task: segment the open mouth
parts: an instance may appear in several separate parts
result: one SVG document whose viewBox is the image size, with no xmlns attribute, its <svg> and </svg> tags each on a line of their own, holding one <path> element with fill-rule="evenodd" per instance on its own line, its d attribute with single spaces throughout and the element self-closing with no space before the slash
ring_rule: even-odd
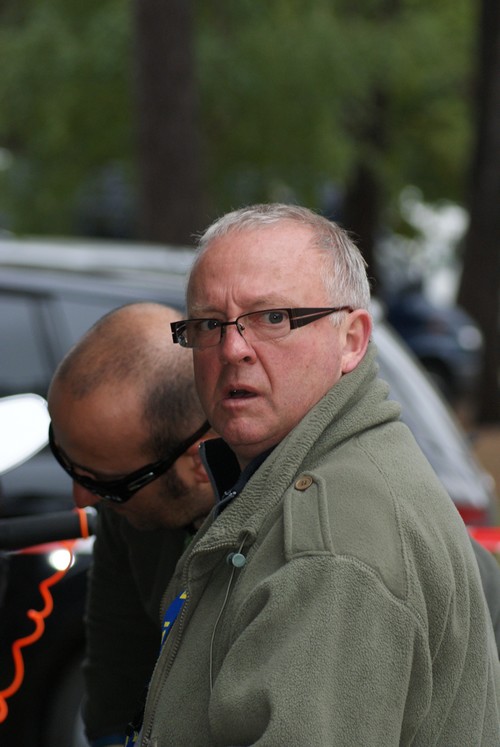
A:
<svg viewBox="0 0 500 747">
<path fill-rule="evenodd" d="M 247 390 L 241 389 L 234 389 L 229 392 L 229 396 L 231 399 L 250 398 L 255 396 L 255 394 Z"/>
</svg>

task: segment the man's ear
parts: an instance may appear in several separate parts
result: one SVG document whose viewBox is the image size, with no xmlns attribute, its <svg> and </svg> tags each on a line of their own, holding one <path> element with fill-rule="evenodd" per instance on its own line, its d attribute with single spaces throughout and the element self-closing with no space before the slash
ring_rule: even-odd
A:
<svg viewBox="0 0 500 747">
<path fill-rule="evenodd" d="M 208 483 L 209 479 L 201 459 L 199 451 L 199 446 L 202 442 L 212 438 L 218 437 L 214 431 L 209 430 L 203 437 L 190 446 L 184 454 L 183 457 L 187 457 L 188 461 L 188 467 L 197 483 Z"/>
<path fill-rule="evenodd" d="M 365 354 L 370 339 L 372 328 L 372 322 L 370 313 L 363 309 L 357 309 L 349 314 L 345 322 L 343 351 L 342 356 L 342 373 L 347 373 L 354 370 Z"/>
</svg>

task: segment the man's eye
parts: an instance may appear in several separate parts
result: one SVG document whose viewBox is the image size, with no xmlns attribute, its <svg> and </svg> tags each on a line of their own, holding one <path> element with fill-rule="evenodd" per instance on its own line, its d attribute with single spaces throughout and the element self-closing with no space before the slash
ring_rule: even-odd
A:
<svg viewBox="0 0 500 747">
<path fill-rule="evenodd" d="M 220 324 L 219 320 L 213 319 L 203 319 L 198 322 L 198 330 L 201 332 L 210 332 L 220 328 Z"/>
<path fill-rule="evenodd" d="M 285 311 L 279 310 L 274 310 L 266 312 L 261 316 L 263 316 L 263 320 L 266 324 L 275 325 L 281 324 L 287 320 L 287 315 Z"/>
</svg>

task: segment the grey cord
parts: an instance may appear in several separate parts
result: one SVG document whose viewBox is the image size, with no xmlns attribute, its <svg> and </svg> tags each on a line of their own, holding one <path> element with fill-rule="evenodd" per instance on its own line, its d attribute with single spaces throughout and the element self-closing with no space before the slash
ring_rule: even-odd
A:
<svg viewBox="0 0 500 747">
<path fill-rule="evenodd" d="M 213 689 L 213 650 L 216 632 L 221 618 L 227 603 L 236 570 L 238 569 L 233 565 L 227 586 L 223 602 L 214 625 L 210 642 L 209 657 L 210 692 L 211 693 Z M 240 554 L 246 540 L 246 534 L 237 550 Z"/>
</svg>

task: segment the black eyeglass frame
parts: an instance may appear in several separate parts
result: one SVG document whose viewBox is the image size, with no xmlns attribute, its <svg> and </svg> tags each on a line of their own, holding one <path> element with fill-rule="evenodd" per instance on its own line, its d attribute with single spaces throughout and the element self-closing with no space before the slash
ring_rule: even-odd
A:
<svg viewBox="0 0 500 747">
<path fill-rule="evenodd" d="M 54 438 L 52 422 L 49 426 L 49 446 L 54 457 L 59 464 L 70 477 L 75 482 L 90 492 L 104 500 L 122 504 L 127 502 L 138 491 L 155 480 L 171 468 L 178 458 L 183 454 L 210 429 L 210 424 L 206 420 L 203 425 L 193 434 L 179 444 L 168 457 L 146 465 L 119 479 L 99 481 L 76 472 L 73 467 L 64 457 L 58 448 Z"/>
<path fill-rule="evenodd" d="M 229 321 L 223 321 L 209 317 L 197 318 L 191 318 L 170 323 L 173 342 L 179 344 L 184 347 L 199 347 L 192 345 L 188 345 L 183 337 L 183 331 L 182 326 L 189 322 L 215 322 L 220 331 L 220 337 L 217 342 L 203 347 L 214 347 L 219 344 L 222 340 L 225 330 L 228 326 L 235 325 L 241 335 L 244 329 L 240 320 L 247 316 L 260 313 L 283 312 L 287 313 L 290 325 L 290 331 L 307 325 L 328 315 L 336 312 L 345 311 L 351 313 L 354 309 L 350 306 L 344 305 L 337 307 L 286 308 L 284 307 L 258 310 L 239 315 L 235 320 Z"/>
</svg>

